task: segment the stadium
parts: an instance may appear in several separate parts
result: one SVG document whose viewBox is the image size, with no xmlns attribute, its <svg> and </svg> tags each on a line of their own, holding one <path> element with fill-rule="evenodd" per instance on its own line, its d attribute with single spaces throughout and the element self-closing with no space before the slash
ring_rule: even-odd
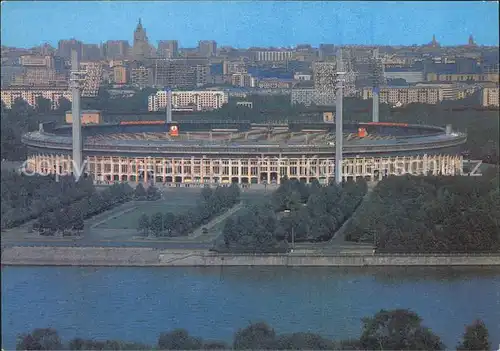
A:
<svg viewBox="0 0 500 351">
<path fill-rule="evenodd" d="M 284 177 L 309 183 L 315 179 L 324 184 L 334 181 L 335 145 L 335 123 L 300 122 L 281 124 L 253 124 L 249 122 L 151 121 L 133 121 L 116 124 L 88 125 L 82 127 L 83 149 L 83 158 L 86 162 L 85 173 L 97 182 L 131 182 L 162 183 L 168 185 L 199 186 L 209 184 L 259 184 L 278 183 Z M 376 180 L 388 175 L 413 174 L 456 175 L 462 172 L 461 148 L 466 141 L 466 134 L 453 132 L 450 126 L 443 127 L 394 123 L 371 122 L 367 123 L 347 123 L 343 125 L 343 180 L 363 178 L 370 180 Z M 29 171 L 41 174 L 69 174 L 72 169 L 72 126 L 57 126 L 53 123 L 40 124 L 40 130 L 23 135 L 23 140 L 29 151 L 26 167 Z"/>
</svg>

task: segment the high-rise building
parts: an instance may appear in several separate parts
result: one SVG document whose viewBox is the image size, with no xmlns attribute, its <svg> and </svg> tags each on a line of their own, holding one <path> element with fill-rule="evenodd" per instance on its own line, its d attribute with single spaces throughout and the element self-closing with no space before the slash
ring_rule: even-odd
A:
<svg viewBox="0 0 500 351">
<path fill-rule="evenodd" d="M 143 66 L 141 66 L 137 68 L 132 68 L 130 76 L 131 83 L 136 86 L 140 88 L 142 88 L 153 85 L 152 83 L 153 79 L 152 70 Z"/>
<path fill-rule="evenodd" d="M 178 57 L 178 41 L 176 40 L 160 40 L 158 43 L 158 53 L 159 57 L 164 58 L 174 58 Z"/>
<path fill-rule="evenodd" d="M 101 59 L 101 50 L 98 44 L 83 44 L 82 47 L 82 52 L 81 57 L 82 61 L 97 61 Z"/>
<path fill-rule="evenodd" d="M 216 56 L 217 50 L 217 45 L 216 41 L 212 40 L 201 40 L 203 41 L 199 41 L 198 48 L 198 50 L 199 54 L 205 57 L 211 57 Z"/>
<path fill-rule="evenodd" d="M 202 82 L 203 78 L 202 68 L 198 74 L 197 65 L 193 65 L 189 63 L 189 60 L 181 59 L 156 59 L 153 66 L 154 72 L 154 77 L 153 84 L 158 87 L 163 87 L 165 86 L 173 88 L 193 88 L 197 85 L 198 76 Z M 204 71 L 205 75 L 208 72 Z"/>
<path fill-rule="evenodd" d="M 82 42 L 75 39 L 70 39 L 68 40 L 60 40 L 58 43 L 58 48 L 57 52 L 58 56 L 65 57 L 63 58 L 67 59 L 71 58 L 71 53 L 74 49 L 77 53 L 79 61 L 81 59 L 82 49 L 83 43 Z"/>
<path fill-rule="evenodd" d="M 148 41 L 148 38 L 145 30 L 142 25 L 140 18 L 138 24 L 134 33 L 134 39 L 132 51 L 133 51 L 133 59 L 137 60 L 142 62 L 151 55 L 151 47 Z"/>
<path fill-rule="evenodd" d="M 111 41 L 107 41 L 104 45 L 104 54 L 106 58 L 106 59 L 110 60 L 117 59 L 123 59 L 127 57 L 129 53 L 130 47 L 128 41 L 124 40 L 109 40 Z"/>
<path fill-rule="evenodd" d="M 316 62 L 313 67 L 313 71 L 314 87 L 318 95 L 321 95 L 323 100 L 328 100 L 328 97 L 332 99 L 332 105 L 335 101 L 336 79 L 336 62 Z"/>
</svg>

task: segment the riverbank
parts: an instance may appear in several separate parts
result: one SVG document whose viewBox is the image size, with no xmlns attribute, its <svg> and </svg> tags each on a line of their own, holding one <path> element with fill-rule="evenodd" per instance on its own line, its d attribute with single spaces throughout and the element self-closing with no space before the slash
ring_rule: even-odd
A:
<svg viewBox="0 0 500 351">
<path fill-rule="evenodd" d="M 321 254 L 304 253 L 260 255 L 219 254 L 202 250 L 165 250 L 143 247 L 58 247 L 38 246 L 34 247 L 20 246 L 5 248 L 2 252 L 1 265 L 54 266 L 126 266 L 152 267 L 157 266 L 174 267 L 247 266 L 295 266 L 299 267 L 316 266 L 364 267 L 369 266 L 500 266 L 500 254 L 466 255 L 459 254 L 441 255 L 375 254 L 362 253 L 354 254 Z"/>
</svg>

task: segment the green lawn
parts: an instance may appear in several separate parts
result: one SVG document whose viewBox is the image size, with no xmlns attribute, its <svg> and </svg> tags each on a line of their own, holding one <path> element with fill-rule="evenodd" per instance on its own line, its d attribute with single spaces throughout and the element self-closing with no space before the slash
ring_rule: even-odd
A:
<svg viewBox="0 0 500 351">
<path fill-rule="evenodd" d="M 139 217 L 144 213 L 150 216 L 158 212 L 164 213 L 171 212 L 175 214 L 182 213 L 191 208 L 195 207 L 200 198 L 200 194 L 201 190 L 196 189 L 176 188 L 170 188 L 164 191 L 163 198 L 164 199 L 152 202 L 135 202 L 138 208 L 135 210 L 113 218 L 112 218 L 96 227 L 98 228 L 107 229 L 137 229 Z"/>
</svg>

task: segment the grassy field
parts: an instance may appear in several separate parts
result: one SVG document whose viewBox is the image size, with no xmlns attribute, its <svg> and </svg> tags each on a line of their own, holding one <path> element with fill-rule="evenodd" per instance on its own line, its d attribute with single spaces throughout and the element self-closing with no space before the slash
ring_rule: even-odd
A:
<svg viewBox="0 0 500 351">
<path fill-rule="evenodd" d="M 138 224 L 139 217 L 144 213 L 150 216 L 158 212 L 164 213 L 171 212 L 175 214 L 182 213 L 191 208 L 195 207 L 200 197 L 201 189 L 185 188 L 168 188 L 163 191 L 163 199 L 152 202 L 136 202 L 137 209 L 131 212 L 112 218 L 96 227 L 96 228 L 109 229 L 136 229 Z"/>
</svg>

